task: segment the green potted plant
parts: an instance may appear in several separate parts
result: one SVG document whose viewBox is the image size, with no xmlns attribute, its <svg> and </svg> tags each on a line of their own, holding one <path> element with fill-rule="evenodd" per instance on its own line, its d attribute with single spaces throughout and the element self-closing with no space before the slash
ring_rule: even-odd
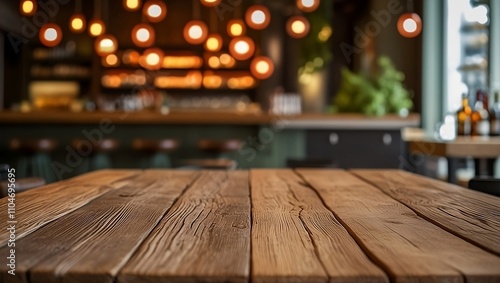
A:
<svg viewBox="0 0 500 283">
<path fill-rule="evenodd" d="M 403 116 L 407 116 L 413 105 L 409 92 L 405 87 L 403 83 L 405 77 L 403 73 L 397 70 L 389 57 L 385 56 L 378 57 L 376 71 L 367 75 L 354 73 L 345 67 L 342 71 L 342 81 L 340 89 L 334 99 L 334 103 L 333 108 L 334 112 L 347 112 L 362 113 L 372 116 L 378 116 L 393 113 Z"/>
</svg>

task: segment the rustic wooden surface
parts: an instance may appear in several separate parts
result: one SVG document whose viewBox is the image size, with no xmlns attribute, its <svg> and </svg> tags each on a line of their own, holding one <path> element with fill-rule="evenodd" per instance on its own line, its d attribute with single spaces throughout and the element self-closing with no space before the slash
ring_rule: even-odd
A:
<svg viewBox="0 0 500 283">
<path fill-rule="evenodd" d="M 409 208 L 384 193 L 380 190 L 364 182 L 351 174 L 343 171 L 325 170 L 308 170 L 304 169 L 298 171 L 311 186 L 315 188 L 325 203 L 335 214 L 356 239 L 368 255 L 377 263 L 384 267 L 385 271 L 397 282 L 412 282 L 419 280 L 434 278 L 442 282 L 460 282 L 464 279 L 468 282 L 494 282 L 500 280 L 500 258 L 451 234 L 419 217 Z"/>
<path fill-rule="evenodd" d="M 95 200 L 78 210 L 44 226 L 32 233 L 17 242 L 16 255 L 18 259 L 15 277 L 2 273 L 5 282 L 27 282 L 27 271 L 31 277 L 31 282 L 57 282 L 61 280 L 73 282 L 112 282 L 115 275 L 127 261 L 137 247 L 157 224 L 173 203 L 193 180 L 195 172 L 149 171 L 141 174 L 130 183 Z M 0 249 L 0 254 L 7 254 L 7 247 Z M 6 267 L 5 263 L 0 268 L 3 272 Z"/>
<path fill-rule="evenodd" d="M 203 173 L 193 186 L 185 192 L 141 246 L 119 275 L 118 282 L 177 282 L 179 277 L 183 277 L 182 282 L 198 282 L 200 278 L 207 278 L 219 282 L 248 282 L 249 274 L 250 248 L 250 202 L 248 176 L 248 172 L 236 172 L 212 171 Z"/>
<path fill-rule="evenodd" d="M 371 262 L 330 211 L 323 204 L 314 190 L 303 185 L 300 178 L 290 170 L 252 170 L 251 175 L 253 209 L 252 214 L 252 282 L 275 282 L 275 277 L 282 277 L 294 282 L 325 282 L 329 280 L 336 282 L 343 278 L 355 278 L 364 280 L 368 282 L 387 282 L 384 273 Z"/>
<path fill-rule="evenodd" d="M 392 170 L 262 170 L 240 171 L 109 170 L 96 172 L 22 193 L 16 197 L 19 237 L 16 242 L 16 276 L 8 275 L 7 258 L 10 248 L 5 245 L 8 235 L 1 226 L 0 269 L 0 282 L 286 282 L 500 282 L 500 258 L 498 254 L 500 212 L 499 198 L 469 191 L 408 173 Z M 6 199 L 1 199 L 0 205 L 6 212 Z M 0 217 L 2 224 L 7 220 L 4 212 Z"/>
<path fill-rule="evenodd" d="M 482 247 L 500 256 L 500 198 L 492 198 L 488 195 L 458 186 L 430 179 L 426 179 L 407 172 L 394 170 L 382 172 L 375 170 L 354 170 L 353 173 L 377 187 L 385 193 L 414 210 L 418 215 L 450 232 Z"/>
<path fill-rule="evenodd" d="M 129 170 L 125 171 L 113 170 L 105 170 L 97 172 L 86 174 L 68 181 L 55 183 L 36 190 L 30 190 L 22 193 L 16 194 L 16 221 L 18 222 L 16 226 L 16 236 L 18 239 L 44 225 L 56 219 L 77 209 L 109 191 L 120 187 L 129 182 L 132 177 L 140 172 L 139 171 Z M 8 233 L 7 229 L 0 229 L 0 247 L 7 243 Z M 0 199 L 0 211 L 7 212 L 7 197 Z M 4 218 L 7 214 L 1 214 L 0 218 L 1 223 L 5 223 Z"/>
</svg>

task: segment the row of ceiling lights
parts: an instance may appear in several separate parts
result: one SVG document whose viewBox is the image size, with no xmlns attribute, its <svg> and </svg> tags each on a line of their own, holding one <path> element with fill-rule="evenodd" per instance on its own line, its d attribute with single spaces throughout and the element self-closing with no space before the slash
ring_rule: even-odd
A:
<svg viewBox="0 0 500 283">
<path fill-rule="evenodd" d="M 230 54 L 237 60 L 246 60 L 255 55 L 255 43 L 250 37 L 245 36 L 246 30 L 245 22 L 251 28 L 257 30 L 265 29 L 269 25 L 271 18 L 269 10 L 264 5 L 253 5 L 246 11 L 245 20 L 237 19 L 230 20 L 227 27 L 227 32 L 232 38 L 229 45 Z M 223 46 L 222 36 L 218 34 L 209 34 L 207 25 L 202 20 L 192 20 L 186 24 L 183 32 L 185 40 L 191 44 L 204 44 L 205 49 L 212 52 L 218 52 Z M 97 53 L 102 56 L 108 55 L 116 52 L 118 45 L 116 38 L 106 33 L 106 26 L 102 20 L 95 18 L 88 23 L 88 31 L 91 36 L 96 37 L 95 48 Z M 147 23 L 139 23 L 132 30 L 132 41 L 139 47 L 149 47 L 153 45 L 155 40 L 155 31 L 152 26 Z M 143 14 L 148 21 L 154 23 L 162 21 L 167 13 L 167 7 L 163 1 L 157 0 L 147 0 L 142 7 Z M 57 24 L 49 23 L 40 28 L 39 38 L 41 42 L 48 47 L 58 46 L 62 39 L 62 30 Z M 308 34 L 310 26 L 308 21 L 304 16 L 294 15 L 288 20 L 286 29 L 290 36 L 297 38 L 301 38 Z M 256 78 L 265 79 L 271 75 L 274 69 L 272 60 L 264 56 L 257 56 L 251 63 L 251 71 Z M 154 69 L 160 69 L 163 52 L 156 48 L 145 50 L 143 57 L 144 66 Z M 76 12 L 70 19 L 70 31 L 80 33 L 84 31 L 87 23 L 84 15 L 80 12 Z M 312 12 L 318 8 L 320 0 L 296 0 L 297 7 L 304 12 Z M 20 7 L 21 13 L 28 16 L 36 14 L 36 0 L 21 0 Z M 124 9 L 130 11 L 138 11 L 141 7 L 141 0 L 123 0 Z M 210 7 L 214 7 L 220 4 L 221 0 L 200 0 L 201 4 Z"/>
</svg>

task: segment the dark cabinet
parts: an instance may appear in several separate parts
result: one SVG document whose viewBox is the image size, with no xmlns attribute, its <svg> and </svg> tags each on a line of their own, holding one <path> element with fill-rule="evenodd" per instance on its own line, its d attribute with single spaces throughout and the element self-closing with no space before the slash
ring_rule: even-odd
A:
<svg viewBox="0 0 500 283">
<path fill-rule="evenodd" d="M 308 130 L 306 136 L 306 154 L 308 158 L 314 158 L 331 159 L 341 168 L 398 168 L 407 160 L 405 143 L 403 142 L 400 130 Z"/>
</svg>

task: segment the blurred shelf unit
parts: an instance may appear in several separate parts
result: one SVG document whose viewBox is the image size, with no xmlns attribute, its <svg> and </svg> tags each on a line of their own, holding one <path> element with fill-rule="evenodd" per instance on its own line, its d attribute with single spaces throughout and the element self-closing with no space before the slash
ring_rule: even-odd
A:
<svg viewBox="0 0 500 283">
<path fill-rule="evenodd" d="M 105 89 L 125 90 L 148 86 L 160 90 L 171 91 L 194 90 L 201 91 L 220 90 L 239 91 L 244 90 L 253 91 L 259 82 L 250 74 L 250 62 L 246 61 L 237 61 L 230 54 L 223 52 L 181 51 L 163 51 L 163 56 L 154 58 L 156 64 L 152 66 L 145 55 L 136 50 L 129 49 L 118 51 L 114 54 L 102 57 L 101 62 L 101 69 L 100 86 Z M 157 62 L 159 57 L 162 62 Z"/>
<path fill-rule="evenodd" d="M 78 96 L 89 93 L 92 79 L 91 72 L 92 61 L 90 57 L 77 53 L 76 44 L 70 41 L 63 46 L 51 48 L 39 47 L 35 47 L 30 50 L 31 56 L 29 64 L 29 72 L 27 75 L 28 85 L 32 85 L 37 82 L 51 82 L 55 84 L 59 82 L 75 82 L 78 86 Z M 29 92 L 28 96 L 31 97 L 33 93 Z"/>
</svg>

